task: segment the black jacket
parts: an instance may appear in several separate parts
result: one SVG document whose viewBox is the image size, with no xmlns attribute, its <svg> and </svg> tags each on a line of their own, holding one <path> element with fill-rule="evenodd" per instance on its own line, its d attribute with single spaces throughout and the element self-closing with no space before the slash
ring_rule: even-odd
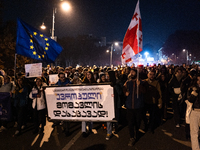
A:
<svg viewBox="0 0 200 150">
<path fill-rule="evenodd" d="M 188 91 L 188 98 L 189 102 L 193 103 L 193 108 L 200 109 L 200 87 L 196 86 L 191 87 Z"/>
</svg>

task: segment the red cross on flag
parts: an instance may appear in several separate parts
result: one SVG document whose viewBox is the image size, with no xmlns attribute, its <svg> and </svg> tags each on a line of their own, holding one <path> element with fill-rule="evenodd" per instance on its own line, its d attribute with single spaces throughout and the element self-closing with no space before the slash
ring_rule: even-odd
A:
<svg viewBox="0 0 200 150">
<path fill-rule="evenodd" d="M 129 26 L 124 38 L 123 42 L 122 59 L 122 64 L 126 64 L 132 60 L 132 57 L 142 51 L 142 30 L 141 17 L 139 7 L 139 0 L 138 1 L 135 10 L 135 11 Z M 138 46 L 139 44 L 139 48 Z"/>
</svg>

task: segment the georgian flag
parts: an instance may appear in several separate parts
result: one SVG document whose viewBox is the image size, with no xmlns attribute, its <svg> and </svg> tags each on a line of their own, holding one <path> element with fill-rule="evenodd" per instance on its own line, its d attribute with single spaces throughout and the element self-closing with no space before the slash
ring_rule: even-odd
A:
<svg viewBox="0 0 200 150">
<path fill-rule="evenodd" d="M 141 17 L 139 7 L 139 0 L 138 1 L 135 10 L 135 11 L 129 26 L 124 38 L 123 42 L 122 59 L 122 64 L 126 64 L 132 60 L 131 58 L 135 55 L 142 51 L 142 30 Z M 138 43 L 139 45 L 139 51 L 138 48 Z"/>
</svg>

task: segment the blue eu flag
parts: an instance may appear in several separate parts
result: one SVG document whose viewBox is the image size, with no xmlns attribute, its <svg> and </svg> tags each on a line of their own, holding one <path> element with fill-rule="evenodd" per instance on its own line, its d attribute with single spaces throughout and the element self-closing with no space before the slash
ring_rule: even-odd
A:
<svg viewBox="0 0 200 150">
<path fill-rule="evenodd" d="M 17 34 L 16 49 L 16 53 L 20 55 L 21 55 L 35 59 L 45 61 L 49 63 L 54 62 L 57 57 L 61 52 L 62 51 L 62 47 L 55 41 L 46 36 L 38 30 L 34 28 L 26 23 L 19 19 L 17 21 Z"/>
</svg>

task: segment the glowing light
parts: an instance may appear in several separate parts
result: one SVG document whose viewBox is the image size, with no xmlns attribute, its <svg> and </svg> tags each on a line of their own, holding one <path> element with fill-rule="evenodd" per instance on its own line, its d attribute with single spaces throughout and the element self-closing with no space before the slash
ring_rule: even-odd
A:
<svg viewBox="0 0 200 150">
<path fill-rule="evenodd" d="M 118 46 L 120 44 L 117 42 L 115 42 L 115 46 Z"/>
<path fill-rule="evenodd" d="M 63 2 L 61 6 L 62 6 L 62 9 L 66 11 L 70 11 L 71 7 L 69 3 L 67 2 Z"/>
<path fill-rule="evenodd" d="M 150 53 L 146 52 L 143 54 L 147 57 L 149 54 Z"/>
<path fill-rule="evenodd" d="M 106 50 L 107 53 L 109 53 L 109 50 Z"/>
<path fill-rule="evenodd" d="M 39 27 L 43 30 L 47 29 L 46 28 L 46 25 L 45 27 L 44 23 Z"/>
</svg>

